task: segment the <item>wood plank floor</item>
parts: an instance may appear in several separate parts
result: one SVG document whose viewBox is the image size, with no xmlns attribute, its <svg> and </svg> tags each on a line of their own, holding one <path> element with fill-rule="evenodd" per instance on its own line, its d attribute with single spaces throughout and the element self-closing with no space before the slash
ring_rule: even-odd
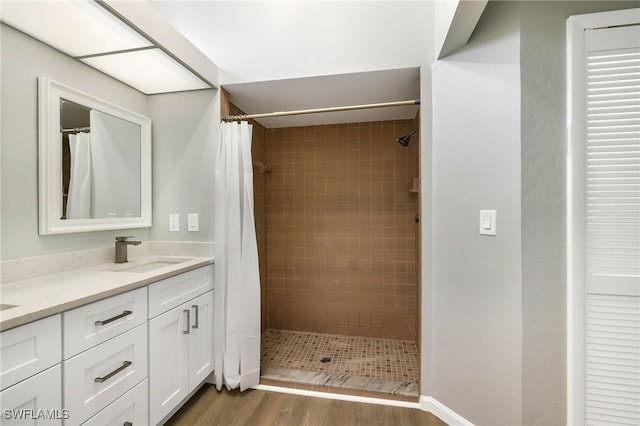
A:
<svg viewBox="0 0 640 426">
<path fill-rule="evenodd" d="M 308 425 L 396 425 L 447 426 L 440 419 L 430 413 L 415 409 L 361 403 L 255 390 L 250 390 L 243 393 L 236 391 L 225 391 L 217 392 L 214 386 L 206 384 L 165 424 L 169 426 L 194 425 L 293 425 L 297 426 Z"/>
</svg>

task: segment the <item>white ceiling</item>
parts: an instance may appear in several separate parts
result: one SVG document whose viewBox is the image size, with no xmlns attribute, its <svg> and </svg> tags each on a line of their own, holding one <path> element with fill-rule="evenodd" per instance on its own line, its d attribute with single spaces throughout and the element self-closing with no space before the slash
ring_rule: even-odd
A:
<svg viewBox="0 0 640 426">
<path fill-rule="evenodd" d="M 246 113 L 262 113 L 353 105 L 368 104 L 419 99 L 420 87 L 420 76 L 418 68 L 403 69 L 312 77 L 262 82 L 230 84 L 223 87 L 231 94 L 234 103 Z M 414 118 L 418 110 L 418 106 L 397 107 L 337 112 L 274 118 L 263 118 L 258 120 L 267 128 L 300 126 L 317 124 L 338 123 Z"/>
<path fill-rule="evenodd" d="M 155 9 L 220 68 L 220 83 L 230 94 L 232 101 L 247 113 L 257 113 L 418 99 L 420 91 L 419 66 L 430 66 L 433 59 L 433 2 L 429 1 L 204 1 L 150 0 L 149 4 Z M 372 121 L 415 117 L 417 107 L 398 107 L 347 112 L 261 119 L 261 123 L 268 127 L 282 127 L 341 122 Z"/>
<path fill-rule="evenodd" d="M 2 0 L 0 18 L 3 22 L 100 71 L 146 94 L 202 89 L 211 87 L 209 83 L 202 80 L 160 49 L 158 44 L 131 27 L 115 16 L 111 7 L 103 1 L 99 3 L 92 1 L 56 1 L 32 0 L 28 1 Z M 164 23 L 163 34 L 175 38 L 182 38 L 169 24 Z M 148 14 L 156 12 L 143 2 L 137 2 L 132 6 L 145 6 L 143 13 Z"/>
</svg>

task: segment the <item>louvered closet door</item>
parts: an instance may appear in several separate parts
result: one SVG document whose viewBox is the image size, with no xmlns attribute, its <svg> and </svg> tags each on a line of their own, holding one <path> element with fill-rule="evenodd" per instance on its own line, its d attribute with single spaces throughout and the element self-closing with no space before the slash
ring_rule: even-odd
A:
<svg viewBox="0 0 640 426">
<path fill-rule="evenodd" d="M 640 425 L 640 25 L 594 30 L 586 32 L 587 61 L 585 210 L 586 322 L 585 326 L 586 362 L 585 416 L 587 424 L 619 424 Z"/>
</svg>

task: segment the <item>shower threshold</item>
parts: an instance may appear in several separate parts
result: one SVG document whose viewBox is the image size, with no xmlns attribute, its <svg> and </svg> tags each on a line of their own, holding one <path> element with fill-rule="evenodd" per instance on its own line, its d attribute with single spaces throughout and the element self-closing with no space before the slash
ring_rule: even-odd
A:
<svg viewBox="0 0 640 426">
<path fill-rule="evenodd" d="M 269 329 L 262 335 L 261 376 L 260 384 L 288 387 L 299 389 L 417 402 L 419 397 L 418 368 L 419 357 L 416 346 L 413 342 L 376 338 L 336 335 Z"/>
</svg>

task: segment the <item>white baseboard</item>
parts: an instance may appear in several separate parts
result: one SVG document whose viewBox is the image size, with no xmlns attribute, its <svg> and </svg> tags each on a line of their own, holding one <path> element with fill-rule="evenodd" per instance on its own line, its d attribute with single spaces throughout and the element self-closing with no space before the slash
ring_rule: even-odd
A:
<svg viewBox="0 0 640 426">
<path fill-rule="evenodd" d="M 472 423 L 449 408 L 432 397 L 424 396 L 420 396 L 420 406 L 422 410 L 430 412 L 446 423 L 451 426 L 473 426 L 473 423 Z"/>
</svg>

